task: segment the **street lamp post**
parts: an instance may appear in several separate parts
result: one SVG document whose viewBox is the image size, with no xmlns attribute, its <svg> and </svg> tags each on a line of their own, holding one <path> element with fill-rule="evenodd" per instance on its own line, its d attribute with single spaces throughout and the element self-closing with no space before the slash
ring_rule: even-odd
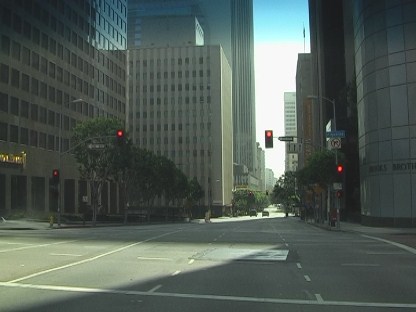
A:
<svg viewBox="0 0 416 312">
<path fill-rule="evenodd" d="M 337 130 L 336 121 L 336 110 L 335 99 L 331 99 L 323 96 L 309 95 L 308 98 L 313 99 L 317 99 L 317 100 L 321 99 L 331 103 L 332 104 L 333 112 L 333 123 L 331 126 L 333 125 L 333 129 L 330 130 L 335 131 Z M 334 202 L 336 202 L 336 207 L 337 215 L 336 226 L 338 230 L 340 227 L 340 200 L 338 199 Z M 337 148 L 335 151 L 335 162 L 337 165 L 338 161 L 338 157 Z"/>
<path fill-rule="evenodd" d="M 58 167 L 60 174 L 59 182 L 58 187 L 58 193 L 57 214 L 57 223 L 59 228 L 61 225 L 61 216 L 62 198 L 63 198 L 61 194 L 62 190 L 62 184 L 61 180 L 62 180 L 61 176 L 62 176 L 61 172 L 62 164 L 62 131 L 63 115 L 62 117 L 63 111 L 63 105 L 72 103 L 76 103 L 83 102 L 84 100 L 80 98 L 79 99 L 75 99 L 68 102 L 62 103 L 60 109 L 60 115 L 59 130 L 58 135 L 59 139 L 58 146 L 59 158 L 58 163 Z"/>
</svg>

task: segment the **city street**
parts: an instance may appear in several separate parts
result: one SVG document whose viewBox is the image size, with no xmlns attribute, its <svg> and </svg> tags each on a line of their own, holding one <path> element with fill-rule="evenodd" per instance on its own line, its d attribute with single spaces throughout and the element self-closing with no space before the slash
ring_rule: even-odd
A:
<svg viewBox="0 0 416 312">
<path fill-rule="evenodd" d="M 308 224 L 294 217 L 286 218 L 273 212 L 270 217 L 247 217 L 215 220 L 211 223 L 198 222 L 155 225 L 64 228 L 12 229 L 0 228 L 0 311 L 210 311 L 414 311 L 416 307 L 416 265 L 416 249 L 386 240 L 375 232 L 370 235 L 351 231 L 331 231 Z"/>
</svg>

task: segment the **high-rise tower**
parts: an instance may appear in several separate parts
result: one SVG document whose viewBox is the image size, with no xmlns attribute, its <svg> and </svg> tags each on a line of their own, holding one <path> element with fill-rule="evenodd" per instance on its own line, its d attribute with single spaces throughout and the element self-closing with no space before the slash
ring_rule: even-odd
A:
<svg viewBox="0 0 416 312">
<path fill-rule="evenodd" d="M 204 41 L 206 45 L 221 45 L 232 70 L 233 135 L 234 163 L 239 170 L 234 170 L 234 184 L 252 185 L 257 183 L 253 173 L 256 167 L 255 108 L 254 71 L 253 16 L 253 5 L 252 0 L 170 0 L 166 1 L 156 0 L 130 0 L 128 10 L 128 47 L 138 47 L 142 44 L 143 32 L 142 22 L 144 18 L 152 16 L 196 16 L 204 31 Z"/>
</svg>

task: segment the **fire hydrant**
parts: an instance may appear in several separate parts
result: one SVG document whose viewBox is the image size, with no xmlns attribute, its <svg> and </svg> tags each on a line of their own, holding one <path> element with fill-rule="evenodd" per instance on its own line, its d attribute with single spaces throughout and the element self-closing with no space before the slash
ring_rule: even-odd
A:
<svg viewBox="0 0 416 312">
<path fill-rule="evenodd" d="M 49 218 L 50 228 L 53 228 L 54 220 L 54 218 L 52 214 Z"/>
</svg>

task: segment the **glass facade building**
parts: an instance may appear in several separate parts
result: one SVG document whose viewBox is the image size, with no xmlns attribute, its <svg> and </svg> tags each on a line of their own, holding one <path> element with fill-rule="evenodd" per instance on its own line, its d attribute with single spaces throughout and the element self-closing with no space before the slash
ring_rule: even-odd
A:
<svg viewBox="0 0 416 312">
<path fill-rule="evenodd" d="M 88 195 L 87 182 L 79 180 L 77 165 L 71 155 L 71 130 L 80 121 L 97 116 L 114 117 L 124 121 L 126 108 L 126 62 L 127 22 L 127 0 L 26 0 L 24 1 L 1 1 L 0 6 L 1 23 L 0 34 L 0 211 L 28 210 L 48 212 L 54 210 L 56 206 L 55 199 L 49 193 L 49 180 L 53 169 L 61 165 L 62 212 L 78 212 L 82 198 Z M 104 191 L 106 195 L 103 204 L 109 207 L 109 201 L 117 201 L 109 195 L 113 186 L 109 186 Z"/>
<path fill-rule="evenodd" d="M 416 225 L 416 219 L 416 39 L 416 1 L 410 1 L 355 1 L 353 14 L 357 84 L 358 130 L 361 183 L 361 201 L 362 219 L 364 223 L 380 225 Z"/>
</svg>

